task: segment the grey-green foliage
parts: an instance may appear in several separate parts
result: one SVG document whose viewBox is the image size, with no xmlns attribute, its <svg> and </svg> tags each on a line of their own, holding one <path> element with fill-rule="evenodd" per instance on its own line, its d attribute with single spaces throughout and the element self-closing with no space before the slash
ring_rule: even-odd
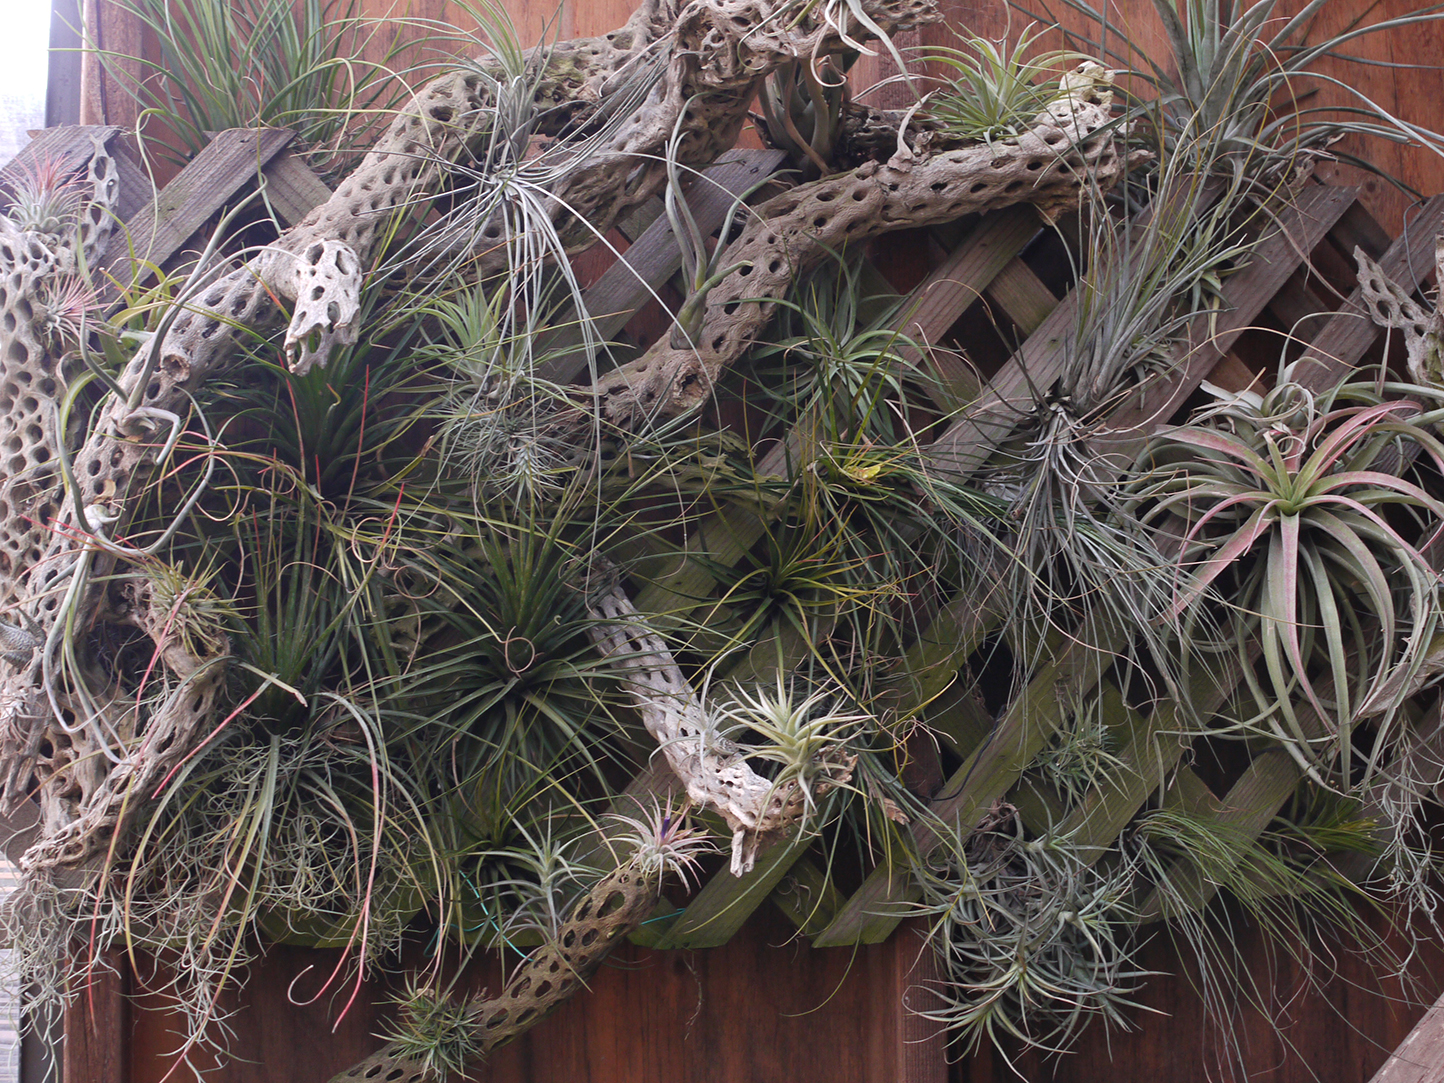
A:
<svg viewBox="0 0 1444 1083">
<path fill-rule="evenodd" d="M 190 155 L 199 152 L 208 142 L 207 132 L 246 127 L 292 128 L 317 162 L 351 151 L 349 137 L 400 105 L 407 91 L 388 66 L 398 53 L 379 23 L 363 18 L 358 0 L 119 0 L 121 7 L 136 17 L 159 44 L 158 58 L 102 54 L 114 74 L 147 111 L 160 117 Z M 126 69 L 136 65 L 141 71 L 139 85 L 133 84 Z"/>
<path fill-rule="evenodd" d="M 927 115 L 940 123 L 953 138 L 991 142 L 1020 134 L 1061 93 L 1058 84 L 1061 71 L 1086 58 L 1070 50 L 1038 51 L 1037 45 L 1044 32 L 1029 27 L 1012 43 L 965 35 L 957 48 L 939 48 L 926 52 L 922 58 L 945 72 L 939 86 L 929 96 L 924 107 Z"/>
<path fill-rule="evenodd" d="M 1001 805 L 969 840 L 964 855 L 951 861 L 941 873 L 921 877 L 925 895 L 920 909 L 935 921 L 931 936 L 943 966 L 936 992 L 941 1005 L 923 1014 L 946 1023 L 972 1052 L 984 1041 L 1020 1040 L 1026 1046 L 1061 1052 L 1087 1023 L 1097 1017 L 1127 1029 L 1131 995 L 1148 975 L 1132 960 L 1136 947 L 1128 892 L 1132 885 L 1128 872 L 1107 874 L 1081 861 L 1063 838 L 1028 838 L 1014 809 Z"/>
<path fill-rule="evenodd" d="M 1176 144 L 1202 171 L 1257 178 L 1270 188 L 1319 156 L 1327 156 L 1340 137 L 1350 135 L 1421 144 L 1437 153 L 1444 149 L 1439 135 L 1369 98 L 1345 77 L 1321 70 L 1321 61 L 1356 61 L 1347 48 L 1366 35 L 1404 33 L 1444 16 L 1444 7 L 1429 4 L 1402 16 L 1370 22 L 1358 18 L 1330 37 L 1310 37 L 1315 19 L 1332 0 L 1311 0 L 1292 15 L 1281 13 L 1279 0 L 1152 0 L 1164 28 L 1170 54 L 1167 58 L 1136 50 L 1108 7 L 1096 8 L 1085 0 L 1061 0 L 1066 7 L 1085 16 L 1093 26 L 1082 38 L 1121 68 L 1129 68 L 1141 54 L 1144 66 L 1136 73 L 1150 89 L 1133 100 L 1138 115 L 1146 117 L 1166 143 Z M 1327 85 L 1342 91 L 1343 106 L 1310 104 L 1311 90 Z M 1345 155 L 1348 161 L 1371 169 L 1367 159 Z"/>
</svg>

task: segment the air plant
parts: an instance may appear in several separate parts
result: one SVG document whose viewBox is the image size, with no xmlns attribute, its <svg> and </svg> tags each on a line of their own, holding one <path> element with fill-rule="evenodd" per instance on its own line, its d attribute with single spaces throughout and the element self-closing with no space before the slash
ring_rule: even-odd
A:
<svg viewBox="0 0 1444 1083">
<path fill-rule="evenodd" d="M 1134 962 L 1133 914 L 1127 902 L 1129 876 L 1101 872 L 1071 855 L 1066 839 L 1026 839 L 1014 809 L 1000 805 L 968 841 L 965 858 L 920 877 L 925 894 L 918 909 L 934 921 L 932 938 L 943 969 L 935 993 L 941 1005 L 922 1014 L 946 1023 L 969 1052 L 984 1042 L 1015 1038 L 1030 1046 L 1060 1052 L 1088 1021 L 1099 1016 L 1124 1029 L 1130 1025 L 1125 1009 L 1137 1007 L 1128 997 L 1148 974 Z"/>
<path fill-rule="evenodd" d="M 705 829 L 689 822 L 689 806 L 685 801 L 674 811 L 669 797 L 667 802 L 654 801 L 650 809 L 640 803 L 637 816 L 611 812 L 606 819 L 623 829 L 620 833 L 609 834 L 609 840 L 644 878 L 660 883 L 675 877 L 684 883 L 697 872 L 701 856 L 718 850 L 716 844 Z"/>
<path fill-rule="evenodd" d="M 60 238 L 73 231 L 78 224 L 81 210 L 86 201 L 82 175 L 67 173 L 62 160 L 50 158 L 18 170 L 4 215 L 20 230 L 37 232 Z"/>
<path fill-rule="evenodd" d="M 1434 414 L 1401 388 L 1380 399 L 1372 384 L 1345 384 L 1317 395 L 1284 373 L 1268 396 L 1242 396 L 1203 411 L 1190 425 L 1169 429 L 1150 444 L 1139 465 L 1134 497 L 1147 523 L 1177 515 L 1184 544 L 1172 576 L 1170 616 L 1189 629 L 1216 612 L 1233 648 L 1243 652 L 1256 639 L 1262 646 L 1263 670 L 1243 666 L 1258 711 L 1246 724 L 1278 739 L 1311 778 L 1344 787 L 1372 777 L 1385 757 L 1397 714 L 1427 659 L 1440 624 L 1439 576 L 1423 553 L 1444 526 L 1444 505 L 1412 477 L 1411 462 L 1419 454 L 1444 469 L 1444 448 L 1433 430 Z M 1360 739 L 1359 726 L 1368 718 L 1378 719 L 1373 743 Z"/>
<path fill-rule="evenodd" d="M 302 145 L 318 161 L 337 158 L 355 127 L 395 110 L 404 99 L 405 89 L 387 66 L 397 53 L 395 38 L 379 62 L 362 59 L 382 28 L 382 22 L 368 23 L 355 0 L 304 0 L 299 5 L 282 0 L 122 0 L 122 6 L 153 34 L 161 47 L 159 57 L 119 55 L 96 49 L 122 85 L 149 114 L 161 117 L 189 154 L 198 153 L 209 141 L 208 133 L 233 128 L 265 126 L 296 129 Z M 125 69 L 134 64 L 146 75 L 137 83 Z"/>
<path fill-rule="evenodd" d="M 1438 153 L 1444 152 L 1440 135 L 1402 119 L 1343 79 L 1318 70 L 1320 60 L 1355 61 L 1343 48 L 1366 34 L 1402 32 L 1444 17 L 1444 6 L 1431 5 L 1401 16 L 1372 23 L 1354 22 L 1332 38 L 1312 43 L 1306 39 L 1314 18 L 1330 0 L 1310 0 L 1293 14 L 1279 14 L 1279 0 L 1258 0 L 1251 4 L 1229 0 L 1153 0 L 1171 49 L 1168 60 L 1146 55 L 1147 70 L 1133 72 L 1154 92 L 1136 97 L 1131 104 L 1138 115 L 1151 118 L 1153 127 L 1169 148 L 1193 160 L 1201 172 L 1256 179 L 1267 189 L 1307 172 L 1314 160 L 1335 156 L 1368 170 L 1378 171 L 1366 161 L 1333 148 L 1347 134 L 1403 143 L 1416 142 Z M 1100 47 L 1111 51 L 1119 35 L 1111 17 L 1083 0 L 1062 1 L 1098 26 Z M 1321 84 L 1339 88 L 1354 105 L 1305 106 L 1310 90 Z M 1122 66 L 1132 62 L 1133 56 L 1116 56 Z"/>
<path fill-rule="evenodd" d="M 1141 922 L 1167 921 L 1165 932 L 1186 948 L 1197 965 L 1197 990 L 1212 1018 L 1218 1020 L 1224 1056 L 1241 1057 L 1239 1017 L 1246 1008 L 1271 1019 L 1279 1008 L 1271 980 L 1272 956 L 1265 967 L 1240 945 L 1246 931 L 1262 930 L 1272 944 L 1299 963 L 1296 972 L 1312 985 L 1321 985 L 1329 975 L 1330 951 L 1315 952 L 1313 934 L 1323 928 L 1332 941 L 1353 944 L 1376 964 L 1380 973 L 1406 974 L 1387 939 L 1368 926 L 1365 889 L 1335 869 L 1332 860 L 1376 853 L 1375 825 L 1360 816 L 1354 801 L 1306 785 L 1286 810 L 1261 832 L 1248 831 L 1226 821 L 1169 806 L 1147 810 L 1119 839 L 1120 867 L 1134 877 Z"/>
<path fill-rule="evenodd" d="M 444 990 L 435 989 L 425 983 L 419 974 L 408 975 L 404 989 L 393 997 L 398 1010 L 394 1018 L 386 1027 L 385 1037 L 396 1045 L 401 1056 L 422 1065 L 430 1076 L 442 1081 L 464 1075 L 470 1065 L 479 1060 L 484 1051 L 480 1024 L 484 1001 L 480 995 L 454 999 Z"/>
<path fill-rule="evenodd" d="M 1167 164 L 1162 185 L 1172 196 L 1157 203 L 1146 222 L 1120 229 L 1096 200 L 1098 214 L 1084 238 L 1088 265 L 1081 271 L 1072 333 L 1064 340 L 1065 357 L 1051 386 L 1030 382 L 1032 410 L 983 473 L 983 489 L 1006 504 L 1004 544 L 1007 555 L 1002 584 L 1007 631 L 1025 673 L 1036 667 L 1051 636 L 1071 637 L 1077 629 L 1114 651 L 1136 636 L 1168 693 L 1190 708 L 1177 657 L 1180 642 L 1170 624 L 1168 565 L 1155 536 L 1132 514 L 1124 487 L 1127 459 L 1114 448 L 1111 419 L 1152 377 L 1166 377 L 1182 355 L 1196 321 L 1210 308 L 1209 286 L 1231 261 L 1247 257 L 1249 243 L 1239 228 L 1236 192 L 1207 192 L 1177 156 Z"/>
<path fill-rule="evenodd" d="M 850 88 L 838 58 L 826 57 L 814 63 L 800 60 L 784 64 L 768 76 L 759 95 L 768 142 L 788 152 L 794 165 L 807 177 L 825 176 L 834 171 L 833 154 L 851 98 Z"/>
<path fill-rule="evenodd" d="M 1060 69 L 1073 66 L 1085 57 L 1070 50 L 1034 51 L 1044 32 L 1028 27 L 1009 49 L 1007 43 L 974 36 L 962 38 L 961 48 L 932 48 L 921 59 L 946 71 L 940 86 L 928 95 L 925 112 L 955 138 L 988 142 L 1020 135 L 1060 94 L 1058 83 Z"/>
<path fill-rule="evenodd" d="M 417 356 L 443 365 L 452 378 L 448 393 L 426 410 L 440 421 L 443 455 L 463 474 L 476 478 L 479 491 L 504 493 L 517 503 L 554 498 L 562 491 L 569 464 L 568 450 L 548 434 L 546 409 L 562 401 L 564 389 L 535 378 L 536 365 L 545 359 L 529 356 L 526 333 L 509 326 L 511 304 L 506 291 L 488 291 L 476 285 L 463 285 L 453 294 L 431 298 L 419 306 L 418 313 L 433 318 Z"/>
<path fill-rule="evenodd" d="M 749 758 L 774 766 L 770 776 L 775 790 L 794 785 L 804 800 L 804 821 L 816 815 L 821 792 L 835 787 L 837 773 L 850 769 L 855 759 L 849 744 L 871 720 L 865 712 L 845 710 L 837 689 L 822 687 L 805 695 L 779 670 L 772 686 L 730 689 L 729 698 L 713 706 L 717 716 L 712 724 L 721 737 L 734 741 Z"/>
</svg>

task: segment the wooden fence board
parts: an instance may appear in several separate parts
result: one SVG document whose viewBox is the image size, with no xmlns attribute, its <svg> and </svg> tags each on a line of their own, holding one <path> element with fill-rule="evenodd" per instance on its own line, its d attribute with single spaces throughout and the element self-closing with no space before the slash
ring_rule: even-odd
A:
<svg viewBox="0 0 1444 1083">
<path fill-rule="evenodd" d="M 62 1062 L 62 1079 L 74 1083 L 129 1083 L 128 1063 L 130 1024 L 127 974 L 128 964 L 123 952 L 115 951 L 96 963 L 91 972 L 89 985 L 81 990 L 66 1014 Z"/>
<path fill-rule="evenodd" d="M 819 868 L 811 856 L 804 856 L 795 862 L 770 896 L 773 903 L 792 920 L 802 935 L 810 937 L 819 933 L 830 923 L 845 900 L 824 870 Z"/>
<path fill-rule="evenodd" d="M 158 194 L 152 204 L 135 214 L 126 224 L 129 246 L 114 240 L 99 269 L 121 285 L 129 281 L 131 260 L 161 266 L 294 138 L 293 132 L 274 129 L 251 130 L 236 129 L 221 133 Z M 119 287 L 110 291 L 113 298 Z"/>
<path fill-rule="evenodd" d="M 1058 299 L 1024 261 L 1015 258 L 1001 271 L 988 288 L 987 293 L 1001 308 L 1024 335 L 1031 335 L 1043 322 L 1058 303 Z"/>
<path fill-rule="evenodd" d="M 1369 317 L 1359 289 L 1355 289 L 1338 313 L 1330 319 L 1313 343 L 1295 363 L 1296 377 L 1304 386 L 1319 392 L 1336 383 L 1347 369 L 1353 367 L 1378 338 L 1379 330 Z M 1385 275 L 1407 288 L 1424 282 L 1433 271 L 1435 238 L 1444 228 L 1444 194 L 1428 201 L 1407 232 L 1394 242 L 1378 262 Z"/>
<path fill-rule="evenodd" d="M 666 216 L 656 217 L 631 247 L 584 293 L 584 301 L 597 342 L 609 342 L 665 282 L 681 268 L 681 256 Z M 732 151 L 703 173 L 687 195 L 687 203 L 704 237 L 721 227 L 728 211 L 737 198 L 781 167 L 785 156 L 779 151 Z M 545 357 L 536 370 L 539 379 L 566 384 L 584 375 L 590 362 L 581 347 L 583 336 L 572 317 L 562 316 L 558 322 L 560 329 L 547 335 L 539 354 Z"/>
<path fill-rule="evenodd" d="M 810 835 L 802 839 L 791 839 L 775 845 L 758 855 L 754 868 L 738 878 L 725 869 L 713 876 L 691 900 L 680 918 L 660 940 L 658 947 L 695 949 L 720 946 L 730 940 L 761 903 L 767 899 L 814 840 Z"/>
<path fill-rule="evenodd" d="M 283 226 L 292 226 L 299 222 L 314 208 L 330 198 L 332 191 L 298 155 L 291 151 L 283 149 L 272 158 L 261 171 L 265 186 L 263 197 L 275 213 Z"/>
<path fill-rule="evenodd" d="M 1437 1083 L 1444 1078 L 1444 995 L 1441 995 L 1411 1032 L 1393 1052 L 1369 1083 Z"/>
</svg>

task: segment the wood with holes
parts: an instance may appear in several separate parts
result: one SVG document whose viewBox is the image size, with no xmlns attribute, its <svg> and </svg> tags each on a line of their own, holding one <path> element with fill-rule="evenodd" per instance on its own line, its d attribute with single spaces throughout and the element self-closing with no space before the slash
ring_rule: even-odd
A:
<svg viewBox="0 0 1444 1083">
<path fill-rule="evenodd" d="M 592 997 L 570 1005 L 544 1029 L 501 1052 L 480 1078 L 941 1080 L 947 1076 L 935 1035 L 916 1034 L 917 1021 L 888 1009 L 926 984 L 904 932 L 883 944 L 858 946 L 860 899 L 839 889 L 806 845 L 765 854 L 752 879 L 713 878 L 652 935 L 657 942 L 711 951 L 654 953 L 634 947 L 597 979 Z M 1068 327 L 1057 297 L 1020 253 L 1039 228 L 1020 214 L 987 219 L 930 274 L 904 330 L 926 343 L 954 346 L 947 333 L 966 313 L 983 308 L 1046 354 Z M 322 954 L 278 947 L 259 968 L 237 1018 L 240 1048 L 257 1062 L 228 1067 L 223 1080 L 322 1079 L 368 1050 L 383 1011 L 374 1004 L 385 983 L 367 986 L 335 1036 L 327 1031 L 349 989 L 307 1006 L 292 1005 L 290 983 Z M 1183 378 L 1162 389 L 1164 407 L 1140 406 L 1118 420 L 1134 440 L 1139 420 L 1156 421 L 1214 372 L 1252 373 L 1234 346 L 1267 313 L 1288 323 L 1338 302 L 1293 264 L 1270 259 L 1233 283 L 1237 306 L 1222 321 L 1228 328 L 1190 358 Z M 1077 1055 L 1046 1067 L 1027 1054 L 1020 1062 L 1027 1077 L 1202 1080 L 1206 1032 L 1181 980 L 1151 982 L 1144 1003 L 1169 1010 L 1178 1022 L 1172 1038 L 1087 1039 Z M 161 1002 L 140 1000 L 131 1039 L 118 986 L 94 991 L 107 1009 L 73 1021 L 73 1079 L 157 1079 L 176 1037 L 166 1033 Z M 1328 1020 L 1326 1001 L 1383 1044 L 1412 1020 L 1405 1009 L 1375 1010 L 1332 986 L 1327 997 L 1308 999 L 1305 1044 L 1334 1058 L 1317 1078 L 1354 1083 L 1383 1051 Z M 1339 189 L 1311 188 L 1308 198 L 1342 213 L 1324 231 L 1338 248 L 1381 246 L 1398 230 L 1406 202 L 1365 178 L 1359 203 Z M 1379 336 L 1349 303 L 1316 319 L 1310 356 L 1319 358 L 1320 385 L 1373 349 Z M 1430 239 L 1444 221 L 1444 199 L 1417 210 L 1382 264 L 1395 279 L 1420 281 L 1430 268 Z M 1079 823 L 1102 848 L 1159 787 L 1141 768 L 1134 780 L 1098 798 Z M 277 216 L 292 221 L 325 193 L 320 180 L 295 172 L 292 151 L 279 149 L 262 167 Z M 758 535 L 756 520 L 731 512 L 703 526 L 694 551 L 712 561 L 736 561 Z M 644 600 L 661 609 L 692 605 L 715 588 L 705 569 L 686 563 L 659 576 Z M 676 267 L 663 218 L 638 233 L 629 253 L 648 285 L 657 289 Z M 619 268 L 593 287 L 610 336 L 644 295 Z M 1404 86 L 1396 73 L 1353 66 L 1351 84 L 1386 101 L 1430 96 L 1431 73 Z M 552 28 L 563 37 L 617 26 L 630 3 L 609 0 L 564 11 Z M 257 169 L 254 160 L 218 203 L 201 183 L 185 235 L 156 239 L 154 251 L 178 249 Z M 954 651 L 987 621 L 965 603 L 930 634 L 939 652 Z M 972 754 L 987 722 L 967 700 L 945 704 L 962 754 Z M 955 348 L 934 358 L 958 400 L 974 395 L 979 376 Z M 957 0 L 948 4 L 953 23 L 999 35 L 1004 28 L 996 7 Z M 1253 1064 L 1271 1080 L 1304 1078 L 1278 1066 L 1289 1052 L 1257 1026 Z M 805 454 L 808 433 L 802 424 L 763 461 L 778 474 Z M 1163 720 L 1129 717 L 1131 757 L 1141 765 Z M 552 16 L 533 4 L 506 0 L 528 40 L 538 37 Z M 1400 172 L 1428 191 L 1444 187 L 1441 165 L 1402 158 Z M 989 1054 L 956 1071 L 952 1078 L 1009 1079 L 1002 1060 Z M 1259 759 L 1249 780 L 1273 787 L 1256 819 L 1293 786 Z M 1149 3 L 1128 0 L 1120 16 L 1145 37 L 1158 37 Z M 459 6 L 446 0 L 416 0 L 413 15 L 463 21 Z M 1198 776 L 1184 773 L 1174 795 L 1202 806 L 1212 796 Z M 646 795 L 668 789 L 664 767 L 634 779 L 630 791 Z M 1434 28 L 1403 44 L 1431 59 L 1444 40 Z M 890 73 L 890 59 L 865 57 L 854 74 L 862 82 Z M 106 1042 L 130 1046 L 126 1072 L 107 1059 Z M 793 925 L 837 949 L 813 950 L 791 937 Z M 948 44 L 947 28 L 926 28 L 917 44 Z M 1018 795 L 1003 770 L 984 791 Z M 1378 9 L 1387 16 L 1410 11 L 1408 0 L 1386 0 Z M 1150 957 L 1161 969 L 1175 962 L 1160 943 Z M 878 103 L 899 104 L 897 84 L 878 92 Z M 496 983 L 500 974 L 488 963 L 473 980 Z M 1438 1076 L 1401 1074 L 1378 1082 L 1405 1083 Z M 1279 15 L 1298 9 L 1301 0 L 1283 0 Z M 1423 1063 L 1416 1044 L 1400 1061 Z M 1370 980 L 1346 966 L 1349 981 Z M 118 120 L 112 100 L 105 119 Z"/>
</svg>

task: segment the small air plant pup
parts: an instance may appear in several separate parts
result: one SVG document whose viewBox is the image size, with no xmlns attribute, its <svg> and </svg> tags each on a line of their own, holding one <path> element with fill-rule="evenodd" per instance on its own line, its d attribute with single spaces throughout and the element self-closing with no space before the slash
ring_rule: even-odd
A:
<svg viewBox="0 0 1444 1083">
<path fill-rule="evenodd" d="M 1167 430 L 1150 443 L 1139 464 L 1134 504 L 1147 524 L 1181 518 L 1182 551 L 1176 564 L 1172 612 L 1188 635 L 1211 613 L 1221 625 L 1223 644 L 1239 653 L 1256 712 L 1241 725 L 1277 738 L 1314 781 L 1343 789 L 1373 776 L 1389 753 L 1399 708 L 1416 686 L 1440 625 L 1440 577 L 1425 554 L 1444 529 L 1444 503 L 1425 489 L 1413 466 L 1419 457 L 1444 470 L 1444 447 L 1433 429 L 1440 413 L 1414 386 L 1348 382 L 1317 396 L 1285 370 L 1267 396 L 1237 395 L 1196 415 L 1189 424 Z M 1356 730 L 1367 719 L 1376 719 L 1377 733 L 1365 741 Z M 1259 667 L 1246 661 L 1254 643 L 1262 649 Z"/>
</svg>

